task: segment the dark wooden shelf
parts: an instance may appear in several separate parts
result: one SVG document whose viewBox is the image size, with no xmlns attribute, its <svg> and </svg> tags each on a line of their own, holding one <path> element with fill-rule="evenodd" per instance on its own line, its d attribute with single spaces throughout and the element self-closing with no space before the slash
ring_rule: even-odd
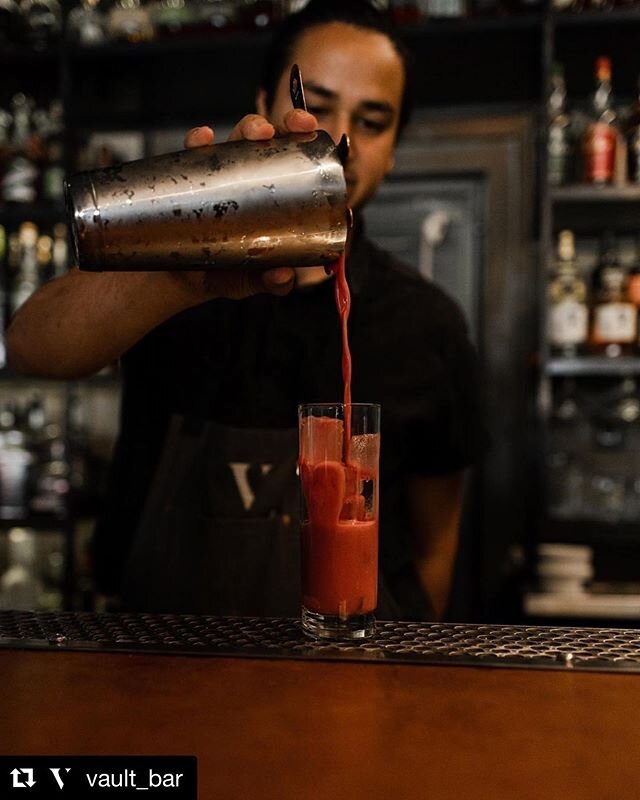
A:
<svg viewBox="0 0 640 800">
<path fill-rule="evenodd" d="M 542 527 L 540 539 L 540 543 L 560 541 L 573 544 L 583 544 L 640 548 L 640 519 L 636 521 L 626 520 L 615 522 L 578 516 L 570 518 L 548 517 Z"/>
<path fill-rule="evenodd" d="M 25 221 L 29 221 L 52 224 L 64 220 L 65 214 L 65 210 L 63 204 L 42 202 L 33 204 L 29 203 L 21 204 L 4 204 L 0 203 L 0 224 L 7 226 L 18 225 Z"/>
<path fill-rule="evenodd" d="M 25 45 L 3 45 L 0 49 L 0 63 L 4 65 L 11 64 L 21 65 L 26 63 L 54 61 L 58 59 L 63 51 L 63 45 L 61 44 L 42 50 L 37 50 Z"/>
<path fill-rule="evenodd" d="M 215 48 L 229 49 L 262 47 L 269 41 L 271 31 L 244 30 L 246 31 L 214 32 L 209 35 L 202 35 L 193 37 L 157 39 L 141 43 L 110 42 L 90 47 L 69 43 L 65 44 L 65 51 L 72 60 L 92 60 L 119 57 L 134 58 L 176 53 L 206 53 Z M 542 24 L 542 15 L 537 13 L 490 18 L 428 19 L 413 25 L 398 26 L 399 33 L 407 40 L 429 36 L 484 33 L 493 31 L 500 32 L 534 31 L 540 29 Z"/>
<path fill-rule="evenodd" d="M 44 532 L 49 531 L 62 532 L 71 521 L 69 515 L 37 514 L 27 514 L 26 516 L 14 519 L 0 518 L 0 535 L 12 528 L 30 528 L 38 532 Z"/>
<path fill-rule="evenodd" d="M 544 366 L 544 371 L 548 376 L 585 377 L 636 375 L 640 374 L 640 357 L 627 357 L 613 358 L 590 356 L 571 358 L 557 358 L 548 360 Z"/>
<path fill-rule="evenodd" d="M 425 36 L 447 34 L 468 34 L 505 31 L 505 33 L 541 30 L 543 16 L 539 13 L 532 13 L 510 16 L 482 17 L 466 17 L 457 19 L 435 18 L 428 19 L 414 25 L 399 26 L 399 30 L 405 39 Z"/>
<path fill-rule="evenodd" d="M 48 388 L 52 390 L 62 391 L 69 386 L 77 386 L 95 388 L 108 388 L 113 387 L 117 388 L 120 384 L 120 378 L 116 375 L 96 375 L 81 379 L 68 380 L 52 378 L 33 377 L 17 375 L 13 374 L 7 370 L 0 370 L 0 385 L 5 384 L 9 384 L 19 388 L 22 386 L 36 386 L 41 389 Z"/>
<path fill-rule="evenodd" d="M 550 199 L 555 203 L 568 203 L 583 202 L 587 203 L 610 202 L 620 202 L 629 203 L 640 202 L 640 185 L 631 184 L 622 186 L 595 186 L 579 184 L 556 187 L 551 187 L 549 191 Z"/>
<path fill-rule="evenodd" d="M 269 31 L 235 31 L 229 33 L 215 32 L 210 35 L 196 37 L 157 39 L 145 42 L 133 43 L 113 41 L 93 46 L 85 46 L 69 43 L 65 46 L 65 52 L 73 62 L 79 61 L 106 59 L 111 60 L 117 57 L 134 58 L 171 54 L 206 53 L 215 49 L 223 49 L 252 48 L 265 45 L 269 38 Z"/>
<path fill-rule="evenodd" d="M 138 113 L 89 113 L 75 114 L 71 110 L 67 116 L 68 124 L 76 133 L 88 133 L 99 132 L 104 133 L 125 131 L 152 132 L 164 129 L 184 129 L 185 133 L 190 128 L 198 124 L 211 124 L 211 108 L 204 109 L 192 113 L 151 111 L 145 114 Z"/>
<path fill-rule="evenodd" d="M 588 26 L 616 25 L 640 22 L 640 9 L 629 9 L 619 10 L 608 11 L 560 12 L 553 15 L 553 19 L 557 28 L 564 28 Z"/>
</svg>

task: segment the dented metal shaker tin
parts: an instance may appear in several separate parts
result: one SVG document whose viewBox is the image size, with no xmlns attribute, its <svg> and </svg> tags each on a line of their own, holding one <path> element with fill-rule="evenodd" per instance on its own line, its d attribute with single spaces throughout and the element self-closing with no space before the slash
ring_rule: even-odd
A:
<svg viewBox="0 0 640 800">
<path fill-rule="evenodd" d="M 267 141 L 238 141 L 201 147 L 103 169 L 79 173 L 71 177 L 64 188 L 78 266 L 86 270 L 126 270 L 209 269 L 235 267 L 308 266 L 332 263 L 345 248 L 347 233 L 346 187 L 342 161 L 345 155 L 325 131 L 304 134 L 292 134 Z"/>
</svg>

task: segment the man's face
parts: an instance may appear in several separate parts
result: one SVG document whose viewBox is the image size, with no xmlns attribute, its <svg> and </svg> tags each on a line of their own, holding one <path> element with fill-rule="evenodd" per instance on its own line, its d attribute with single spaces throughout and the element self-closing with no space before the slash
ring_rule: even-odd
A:
<svg viewBox="0 0 640 800">
<path fill-rule="evenodd" d="M 350 140 L 350 153 L 345 169 L 349 205 L 355 209 L 361 208 L 372 196 L 392 165 L 405 76 L 402 61 L 387 37 L 379 33 L 340 23 L 331 23 L 312 28 L 303 34 L 294 47 L 292 62 L 299 64 L 304 82 L 308 110 L 317 117 L 320 128 L 327 131 L 336 143 L 346 133 Z M 267 115 L 276 126 L 280 126 L 284 116 L 291 108 L 289 89 L 289 69 L 280 78 L 273 105 Z M 264 101 L 258 97 L 258 111 L 265 114 Z"/>
</svg>

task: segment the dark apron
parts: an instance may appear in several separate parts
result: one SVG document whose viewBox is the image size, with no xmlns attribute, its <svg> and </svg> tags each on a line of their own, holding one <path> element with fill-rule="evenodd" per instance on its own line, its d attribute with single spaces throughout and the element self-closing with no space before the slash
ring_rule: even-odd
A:
<svg viewBox="0 0 640 800">
<path fill-rule="evenodd" d="M 300 606 L 299 566 L 298 495 L 296 472 L 297 430 L 259 430 L 230 428 L 211 423 L 192 423 L 180 417 L 172 418 L 164 448 L 124 572 L 122 596 L 125 607 L 133 610 L 234 615 L 296 615 Z"/>
<path fill-rule="evenodd" d="M 122 590 L 123 608 L 134 611 L 254 616 L 298 616 L 300 612 L 299 490 L 296 473 L 298 429 L 266 430 L 231 428 L 208 422 L 193 423 L 181 417 L 172 418 L 163 451 L 124 571 Z M 380 581 L 378 618 L 397 618 L 397 609 Z"/>
</svg>

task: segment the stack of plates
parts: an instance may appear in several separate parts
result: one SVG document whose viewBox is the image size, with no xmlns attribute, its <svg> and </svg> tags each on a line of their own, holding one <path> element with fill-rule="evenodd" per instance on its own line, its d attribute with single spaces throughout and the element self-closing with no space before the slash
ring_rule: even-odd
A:
<svg viewBox="0 0 640 800">
<path fill-rule="evenodd" d="M 577 594 L 585 592 L 585 586 L 593 577 L 594 572 L 592 563 L 593 553 L 591 547 L 582 545 L 560 544 L 543 544 L 538 546 L 538 565 L 537 569 L 541 592 L 556 594 Z"/>
</svg>

